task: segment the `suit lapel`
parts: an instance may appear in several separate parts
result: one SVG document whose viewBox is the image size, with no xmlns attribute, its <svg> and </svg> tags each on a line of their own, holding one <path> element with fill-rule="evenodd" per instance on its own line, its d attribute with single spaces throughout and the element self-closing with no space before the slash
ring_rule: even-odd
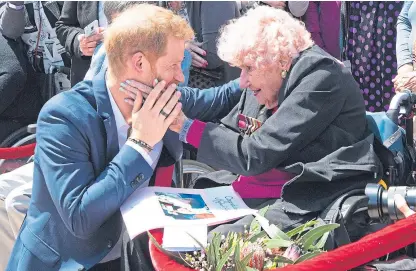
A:
<svg viewBox="0 0 416 271">
<path fill-rule="evenodd" d="M 106 68 L 102 68 L 100 72 L 94 78 L 92 82 L 93 86 L 93 90 L 97 105 L 97 112 L 103 120 L 106 132 L 107 144 L 106 156 L 109 161 L 112 160 L 119 150 L 118 144 L 117 131 L 115 119 L 109 98 L 106 85 L 105 78 Z"/>
</svg>

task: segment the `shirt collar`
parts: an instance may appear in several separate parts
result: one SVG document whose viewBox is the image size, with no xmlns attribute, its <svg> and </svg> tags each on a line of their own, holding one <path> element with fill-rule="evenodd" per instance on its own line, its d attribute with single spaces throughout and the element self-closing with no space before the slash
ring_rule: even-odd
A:
<svg viewBox="0 0 416 271">
<path fill-rule="evenodd" d="M 117 130 L 118 131 L 119 131 L 123 128 L 128 128 L 129 126 L 122 114 L 113 97 L 111 92 L 107 86 L 107 83 L 106 86 L 112 109 L 114 114 Z"/>
</svg>

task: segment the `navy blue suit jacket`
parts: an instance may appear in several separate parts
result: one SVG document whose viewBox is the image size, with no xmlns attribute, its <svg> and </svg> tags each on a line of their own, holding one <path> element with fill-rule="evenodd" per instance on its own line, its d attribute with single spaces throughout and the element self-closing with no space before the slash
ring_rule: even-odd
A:
<svg viewBox="0 0 416 271">
<path fill-rule="evenodd" d="M 35 153 L 33 190 L 31 203 L 27 215 L 15 244 L 7 270 L 12 271 L 28 270 L 32 271 L 63 270 L 85 270 L 97 264 L 112 248 L 119 238 L 123 223 L 119 209 L 121 205 L 141 183 L 152 177 L 153 170 L 139 153 L 125 144 L 119 151 L 116 126 L 105 83 L 105 67 L 90 81 L 84 81 L 76 85 L 73 89 L 56 96 L 46 103 L 39 116 L 37 131 L 37 145 Z M 184 112 L 191 117 L 203 119 L 218 118 L 224 115 L 239 102 L 240 94 L 238 81 L 233 81 L 224 86 L 204 91 L 188 88 L 181 88 Z M 163 139 L 164 145 L 174 159 L 180 159 L 182 149 L 176 133 L 168 131 Z"/>
</svg>

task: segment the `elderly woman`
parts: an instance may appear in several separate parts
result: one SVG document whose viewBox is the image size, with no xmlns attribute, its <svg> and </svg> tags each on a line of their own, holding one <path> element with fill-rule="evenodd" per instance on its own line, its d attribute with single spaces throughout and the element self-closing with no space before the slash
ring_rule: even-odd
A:
<svg viewBox="0 0 416 271">
<path fill-rule="evenodd" d="M 187 142 L 198 148 L 198 160 L 222 171 L 202 177 L 195 183 L 195 188 L 203 188 L 218 185 L 231 184 L 249 206 L 255 208 L 271 205 L 265 215 L 271 222 L 281 226 L 285 231 L 315 217 L 335 199 L 351 189 L 364 187 L 369 181 L 375 181 L 380 169 L 380 163 L 372 148 L 373 138 L 366 128 L 366 119 L 364 101 L 357 84 L 347 69 L 338 61 L 313 43 L 310 34 L 301 23 L 284 11 L 267 7 L 259 7 L 248 11 L 246 15 L 232 22 L 224 28 L 218 43 L 218 53 L 223 60 L 242 69 L 239 82 L 242 93 L 240 101 L 219 124 L 189 119 L 183 116 L 171 129 L 178 132 L 182 141 Z M 237 222 L 217 227 L 215 231 L 242 231 L 253 217 L 246 217 Z M 184 111 L 187 115 L 187 97 L 196 89 L 182 88 L 182 100 Z M 237 83 L 232 80 L 227 87 Z"/>
</svg>

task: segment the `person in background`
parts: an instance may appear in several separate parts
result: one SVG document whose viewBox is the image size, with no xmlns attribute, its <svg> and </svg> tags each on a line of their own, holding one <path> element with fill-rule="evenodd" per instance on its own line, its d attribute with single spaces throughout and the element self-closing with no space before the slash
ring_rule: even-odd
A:
<svg viewBox="0 0 416 271">
<path fill-rule="evenodd" d="M 27 2 L 19 1 L 13 1 L 8 3 L 0 9 L 0 31 L 6 38 L 15 39 L 21 37 L 25 44 L 27 56 L 35 71 L 39 73 L 48 74 L 51 65 L 58 66 L 63 66 L 70 67 L 70 59 L 65 49 L 58 40 L 55 29 L 55 25 L 61 13 L 62 7 L 62 2 L 50 1 L 31 1 Z"/>
<path fill-rule="evenodd" d="M 319 46 L 330 54 L 337 59 L 341 59 L 340 48 L 340 13 L 341 1 L 310 1 L 309 6 L 306 12 L 305 19 L 305 23 L 307 30 L 311 33 L 313 41 Z"/>
<path fill-rule="evenodd" d="M 396 22 L 403 4 L 401 1 L 391 1 L 387 2 L 379 1 L 344 1 L 342 9 L 342 14 L 344 30 L 343 51 L 342 61 L 349 61 L 351 66 L 351 71 L 355 79 L 359 84 L 364 98 L 367 111 L 384 111 L 388 109 L 391 99 L 395 93 L 392 81 L 397 68 L 395 43 L 396 41 Z"/>
<path fill-rule="evenodd" d="M 191 42 L 187 42 L 186 49 L 184 54 L 184 58 L 181 64 L 182 71 L 185 77 L 184 82 L 179 83 L 179 86 L 187 86 L 189 81 L 190 69 L 193 62 L 198 61 L 203 61 L 202 57 L 196 54 L 192 54 L 190 47 L 195 50 L 198 50 L 201 55 L 207 54 L 206 52 L 199 48 L 198 45 Z M 184 1 L 162 1 L 161 6 L 167 8 L 187 21 L 189 25 L 189 18 L 186 7 Z"/>
<path fill-rule="evenodd" d="M 196 34 L 196 38 L 194 42 L 189 44 L 187 48 L 192 53 L 192 66 L 190 72 L 189 86 L 202 89 L 210 87 L 222 85 L 234 79 L 238 78 L 240 70 L 231 66 L 223 61 L 218 57 L 216 43 L 221 27 L 230 20 L 238 18 L 240 14 L 235 1 L 186 1 L 185 4 L 189 22 Z"/>
<path fill-rule="evenodd" d="M 56 29 L 57 37 L 71 57 L 71 73 L 70 78 L 72 86 L 81 81 L 82 81 L 91 63 L 91 57 L 93 54 L 97 45 L 102 42 L 104 29 L 107 25 L 107 20 L 104 14 L 102 1 L 65 1 L 62 10 L 61 15 L 56 23 Z M 90 24 L 97 19 L 99 27 L 97 28 L 95 33 L 87 37 L 84 32 L 84 28 Z"/>
<path fill-rule="evenodd" d="M 393 82 L 396 91 L 401 91 L 408 89 L 416 92 L 416 68 L 415 64 L 416 58 L 415 44 L 416 14 L 416 4 L 412 1 L 406 1 L 397 19 L 397 40 L 396 44 L 397 60 L 397 75 Z"/>
<path fill-rule="evenodd" d="M 35 123 L 42 105 L 41 99 L 38 86 L 32 82 L 35 82 L 35 73 L 26 56 L 23 41 L 19 38 L 16 40 L 9 39 L 2 35 L 0 35 L 0 119 L 0 141 L 2 141 L 13 132 L 32 123 Z M 10 226 L 4 204 L 6 198 L 11 191 L 23 183 L 15 179 L 11 181 L 4 180 L 0 181 L 0 240 L 2 240 L 0 244 L 0 270 L 4 270 L 13 245 L 14 236 Z"/>
</svg>

